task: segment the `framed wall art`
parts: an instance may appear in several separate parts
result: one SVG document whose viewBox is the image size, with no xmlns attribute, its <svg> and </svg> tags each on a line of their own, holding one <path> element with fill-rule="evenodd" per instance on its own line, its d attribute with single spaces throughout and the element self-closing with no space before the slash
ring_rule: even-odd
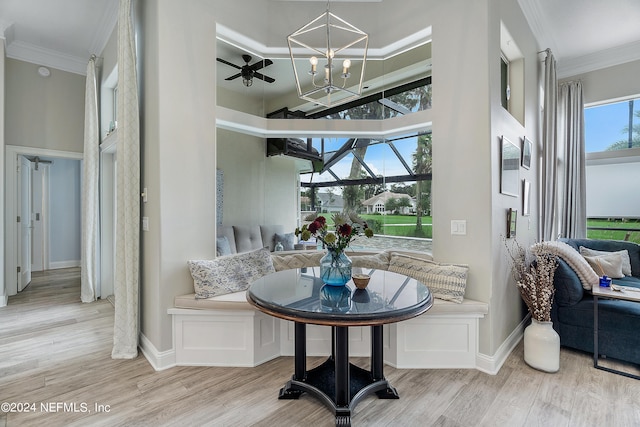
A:
<svg viewBox="0 0 640 427">
<path fill-rule="evenodd" d="M 520 148 L 502 135 L 501 145 L 502 143 L 501 158 L 501 180 L 500 193 L 508 195 L 518 197 L 520 190 L 520 185 L 519 172 L 521 157 Z"/>
<path fill-rule="evenodd" d="M 511 208 L 509 208 L 507 212 L 507 219 L 506 223 L 507 227 L 506 236 L 508 238 L 512 238 L 516 237 L 517 219 L 517 210 L 515 210 Z"/>
<path fill-rule="evenodd" d="M 525 216 L 529 216 L 530 214 L 530 183 L 528 180 L 524 179 L 522 182 L 523 192 L 523 200 L 522 215 Z"/>
<path fill-rule="evenodd" d="M 529 169 L 531 164 L 532 148 L 532 142 L 526 137 L 524 137 L 522 151 L 522 167 L 526 169 Z"/>
</svg>

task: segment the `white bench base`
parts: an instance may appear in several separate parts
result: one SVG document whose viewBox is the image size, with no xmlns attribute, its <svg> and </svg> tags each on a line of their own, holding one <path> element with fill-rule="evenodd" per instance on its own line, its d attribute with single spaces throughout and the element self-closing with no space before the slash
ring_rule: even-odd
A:
<svg viewBox="0 0 640 427">
<path fill-rule="evenodd" d="M 264 314 L 249 306 L 245 309 L 194 309 L 172 308 L 167 311 L 173 316 L 173 329 L 176 366 L 255 366 L 280 356 L 294 356 L 293 322 L 278 319 Z M 488 304 L 466 299 L 461 305 L 434 299 L 434 306 L 426 313 L 416 318 L 384 326 L 384 358 L 386 364 L 399 368 L 431 369 L 436 368 L 477 368 L 478 342 L 478 322 L 488 311 Z M 326 326 L 307 325 L 307 356 L 329 356 L 331 349 L 331 328 Z M 370 327 L 351 327 L 349 331 L 351 356 L 369 356 L 371 346 Z"/>
<path fill-rule="evenodd" d="M 278 319 L 264 314 L 255 310 L 204 310 L 172 308 L 167 311 L 173 316 L 173 331 L 176 366 L 224 366 L 253 367 L 280 356 L 280 327 Z"/>
</svg>

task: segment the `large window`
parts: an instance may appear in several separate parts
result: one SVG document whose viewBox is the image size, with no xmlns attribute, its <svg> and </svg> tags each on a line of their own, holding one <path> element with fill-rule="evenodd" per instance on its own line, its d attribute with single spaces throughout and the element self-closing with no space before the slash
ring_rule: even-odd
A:
<svg viewBox="0 0 640 427">
<path fill-rule="evenodd" d="M 586 172 L 587 188 L 587 237 L 597 239 L 629 240 L 640 243 L 640 197 L 638 197 L 638 182 L 640 182 L 640 97 L 633 97 L 627 100 L 604 103 L 586 107 L 584 111 L 585 125 L 585 148 L 587 160 Z"/>
<path fill-rule="evenodd" d="M 432 142 L 431 133 L 407 135 L 391 139 L 382 140 L 346 138 L 329 138 L 313 140 L 314 147 L 320 149 L 324 144 L 325 161 L 323 171 L 301 175 L 302 197 L 308 207 L 327 216 L 336 211 L 356 211 L 366 219 L 376 235 L 375 239 L 362 239 L 351 246 L 357 249 L 388 249 L 393 248 L 423 251 L 430 251 L 432 232 L 431 201 Z M 336 201 L 330 208 L 324 201 L 328 199 Z"/>
<path fill-rule="evenodd" d="M 640 98 L 620 102 L 608 103 L 585 108 L 585 144 L 587 153 L 619 150 L 640 147 Z"/>
</svg>

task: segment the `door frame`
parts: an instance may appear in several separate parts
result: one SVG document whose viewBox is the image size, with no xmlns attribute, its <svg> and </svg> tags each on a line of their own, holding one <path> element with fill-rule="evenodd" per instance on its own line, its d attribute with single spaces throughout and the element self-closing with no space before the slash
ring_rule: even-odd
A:
<svg viewBox="0 0 640 427">
<path fill-rule="evenodd" d="M 19 237 L 17 224 L 18 208 L 18 197 L 19 193 L 17 175 L 19 156 L 24 155 L 29 156 L 52 157 L 71 159 L 83 161 L 83 153 L 21 146 L 6 145 L 5 150 L 5 195 L 6 205 L 5 214 L 5 278 L 6 296 L 17 295 L 18 278 L 17 274 L 18 260 L 18 255 L 16 251 Z"/>
</svg>

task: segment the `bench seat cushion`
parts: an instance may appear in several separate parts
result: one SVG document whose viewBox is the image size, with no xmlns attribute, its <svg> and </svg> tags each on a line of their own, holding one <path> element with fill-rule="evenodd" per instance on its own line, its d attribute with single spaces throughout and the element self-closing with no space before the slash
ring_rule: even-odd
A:
<svg viewBox="0 0 640 427">
<path fill-rule="evenodd" d="M 246 300 L 246 291 L 232 293 L 203 299 L 196 298 L 196 294 L 194 293 L 184 295 L 176 296 L 174 300 L 174 306 L 177 308 L 207 310 L 225 309 L 228 310 L 249 310 L 253 308 Z"/>
</svg>

